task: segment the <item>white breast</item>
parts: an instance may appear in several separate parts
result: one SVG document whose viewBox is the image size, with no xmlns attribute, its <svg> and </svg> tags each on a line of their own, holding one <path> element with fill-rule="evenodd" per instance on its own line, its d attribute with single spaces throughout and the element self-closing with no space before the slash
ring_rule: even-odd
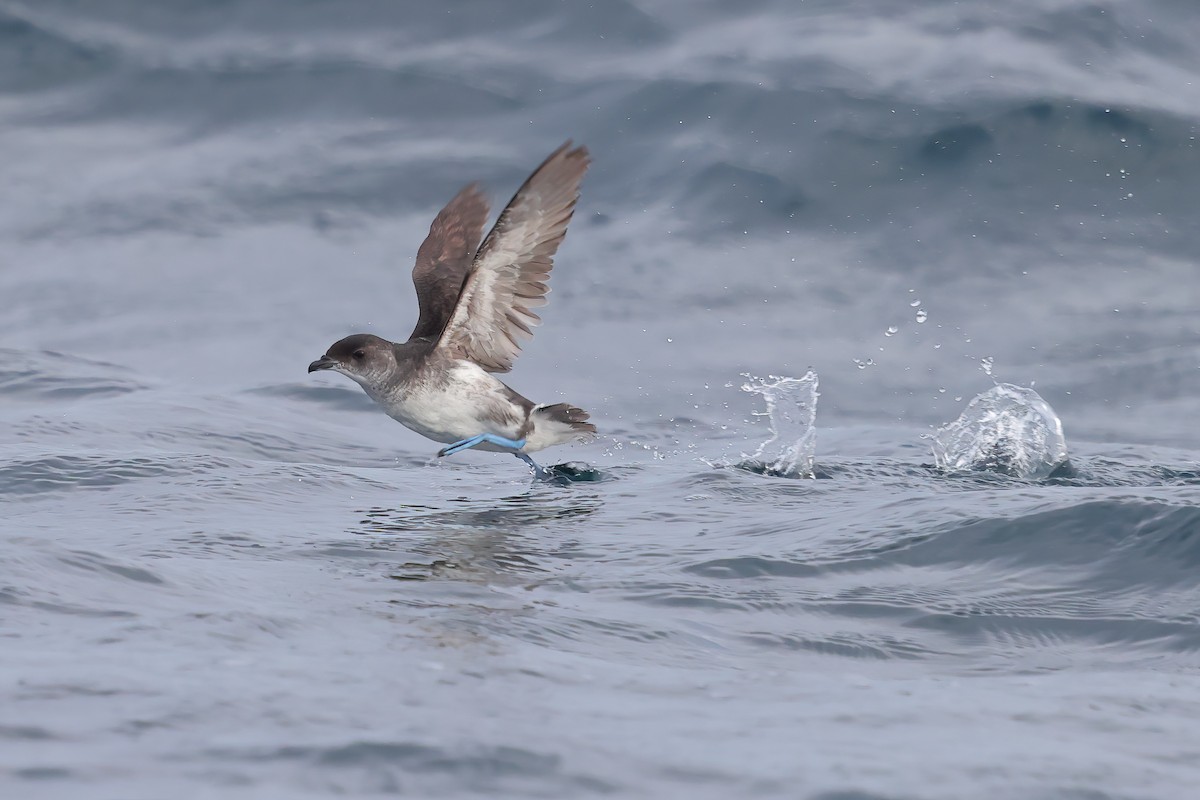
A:
<svg viewBox="0 0 1200 800">
<path fill-rule="evenodd" d="M 447 373 L 439 377 L 428 377 L 399 387 L 387 396 L 372 395 L 391 417 L 413 430 L 435 441 L 449 443 L 484 433 L 491 433 L 510 438 L 516 438 L 524 421 L 524 409 L 510 400 L 502 383 L 474 363 L 456 360 Z"/>
</svg>

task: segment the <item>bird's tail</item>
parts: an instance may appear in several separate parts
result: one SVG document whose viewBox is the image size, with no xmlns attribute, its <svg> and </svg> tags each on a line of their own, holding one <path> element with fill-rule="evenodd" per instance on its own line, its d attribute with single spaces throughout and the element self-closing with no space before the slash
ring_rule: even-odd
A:
<svg viewBox="0 0 1200 800">
<path fill-rule="evenodd" d="M 588 422 L 589 413 L 566 403 L 558 403 L 551 405 L 536 405 L 529 414 L 533 424 L 533 430 L 527 437 L 524 451 L 531 452 L 571 441 L 587 441 L 593 438 L 597 431 L 596 426 Z"/>
</svg>

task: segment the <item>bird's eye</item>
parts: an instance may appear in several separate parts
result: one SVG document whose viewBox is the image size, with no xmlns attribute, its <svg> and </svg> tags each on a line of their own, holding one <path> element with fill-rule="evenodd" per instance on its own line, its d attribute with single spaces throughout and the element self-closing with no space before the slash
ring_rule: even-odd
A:
<svg viewBox="0 0 1200 800">
<path fill-rule="evenodd" d="M 353 358 L 357 360 L 362 360 L 365 356 L 365 352 L 360 349 L 352 353 Z"/>
</svg>

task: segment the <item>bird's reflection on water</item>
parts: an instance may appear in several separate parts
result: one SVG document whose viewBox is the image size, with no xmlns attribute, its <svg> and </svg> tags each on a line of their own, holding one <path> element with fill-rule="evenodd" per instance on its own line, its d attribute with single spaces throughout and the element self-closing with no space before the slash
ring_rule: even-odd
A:
<svg viewBox="0 0 1200 800">
<path fill-rule="evenodd" d="M 579 521 L 596 513 L 604 505 L 601 497 L 526 492 L 497 499 L 454 499 L 447 504 L 461 504 L 461 508 L 434 507 L 418 504 L 399 504 L 393 507 L 374 507 L 364 510 L 353 534 L 371 539 L 367 546 L 373 551 L 401 551 L 410 558 L 393 566 L 389 576 L 395 580 L 468 579 L 489 581 L 522 580 L 548 571 L 545 562 L 569 559 L 579 553 L 578 541 L 563 535 Z"/>
</svg>

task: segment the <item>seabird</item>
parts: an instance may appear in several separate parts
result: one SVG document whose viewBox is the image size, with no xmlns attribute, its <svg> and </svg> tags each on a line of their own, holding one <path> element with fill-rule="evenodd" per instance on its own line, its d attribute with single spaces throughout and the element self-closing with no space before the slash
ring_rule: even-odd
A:
<svg viewBox="0 0 1200 800">
<path fill-rule="evenodd" d="M 590 161 L 587 149 L 567 142 L 552 153 L 526 180 L 479 244 L 490 206 L 477 184 L 466 185 L 437 215 L 417 253 L 413 276 L 419 307 L 419 319 L 407 342 L 400 344 L 367 333 L 342 338 L 308 366 L 308 373 L 330 369 L 354 379 L 392 418 L 432 440 L 449 444 L 436 454 L 441 458 L 471 448 L 513 454 L 528 464 L 539 478 L 547 474 L 528 454 L 563 442 L 588 440 L 597 432 L 586 411 L 566 403 L 534 404 L 493 376 L 510 371 L 521 347 L 541 319 L 530 309 L 545 305 L 553 256 L 563 239 L 579 195 L 579 187 Z"/>
</svg>

